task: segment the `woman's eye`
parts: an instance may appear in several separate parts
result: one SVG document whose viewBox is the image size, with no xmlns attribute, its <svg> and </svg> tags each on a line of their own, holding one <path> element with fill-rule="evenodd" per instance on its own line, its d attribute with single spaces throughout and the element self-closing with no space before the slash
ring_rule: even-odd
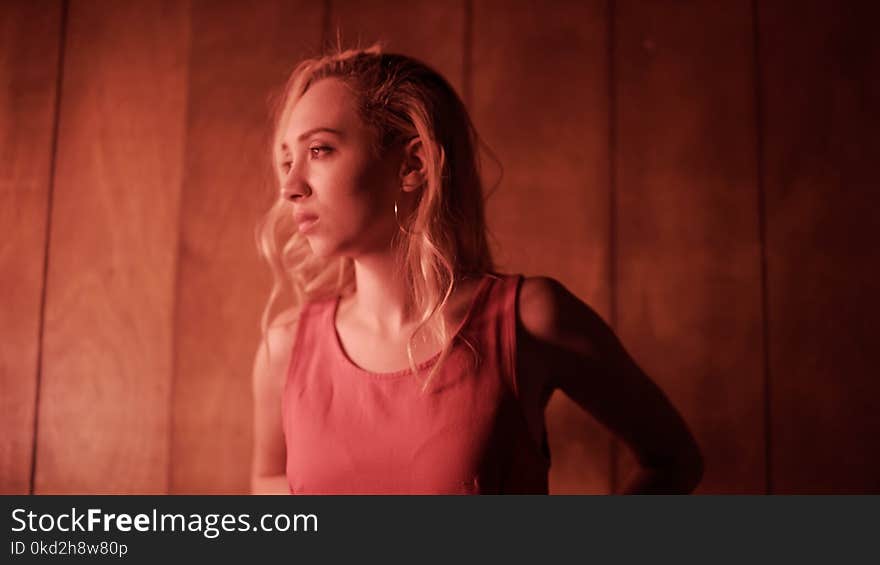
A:
<svg viewBox="0 0 880 565">
<path fill-rule="evenodd" d="M 319 158 L 327 154 L 332 151 L 332 148 L 328 146 L 315 146 L 309 148 L 309 152 L 313 158 Z"/>
</svg>

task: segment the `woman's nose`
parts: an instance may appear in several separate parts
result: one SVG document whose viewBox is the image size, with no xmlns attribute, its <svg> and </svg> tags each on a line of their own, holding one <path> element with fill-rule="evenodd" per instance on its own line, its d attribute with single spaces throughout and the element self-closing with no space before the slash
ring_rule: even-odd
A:
<svg viewBox="0 0 880 565">
<path fill-rule="evenodd" d="M 311 194 L 311 189 L 301 173 L 296 168 L 292 166 L 286 177 L 283 179 L 281 189 L 281 197 L 286 200 L 295 201 L 299 200 Z"/>
</svg>

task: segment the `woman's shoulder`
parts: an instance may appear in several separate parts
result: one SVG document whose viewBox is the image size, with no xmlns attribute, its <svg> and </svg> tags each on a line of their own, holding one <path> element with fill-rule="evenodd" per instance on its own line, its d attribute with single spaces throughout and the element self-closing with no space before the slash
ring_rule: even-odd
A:
<svg viewBox="0 0 880 565">
<path fill-rule="evenodd" d="M 307 318 L 314 318 L 323 309 L 332 308 L 337 297 L 326 297 L 310 299 L 300 304 L 288 307 L 276 314 L 271 320 L 267 328 L 266 337 L 270 347 L 273 351 L 289 349 L 295 341 L 297 335 Z"/>
<path fill-rule="evenodd" d="M 496 271 L 492 270 L 482 274 L 483 277 L 493 280 L 500 286 L 506 288 L 504 294 L 512 293 L 518 321 L 529 333 L 542 334 L 552 329 L 553 322 L 564 288 L 562 284 L 554 278 L 545 276 L 527 276 L 521 273 Z"/>
<path fill-rule="evenodd" d="M 296 323 L 299 318 L 302 308 L 300 305 L 289 307 L 276 314 L 273 318 L 270 324 L 270 327 L 278 327 L 280 328 L 289 326 Z"/>
<path fill-rule="evenodd" d="M 526 332 L 541 342 L 556 344 L 578 337 L 582 339 L 593 332 L 590 330 L 598 324 L 604 325 L 598 314 L 586 303 L 579 298 L 557 279 L 547 276 L 529 276 L 523 278 L 518 296 L 517 305 L 519 320 Z"/>
<path fill-rule="evenodd" d="M 278 338 L 284 337 L 285 338 L 295 334 L 302 318 L 306 317 L 316 310 L 321 308 L 330 307 L 335 299 L 334 297 L 326 297 L 318 299 L 311 299 L 299 304 L 288 307 L 274 315 L 268 325 L 267 332 L 267 337 L 274 336 Z"/>
<path fill-rule="evenodd" d="M 266 329 L 258 354 L 268 355 L 270 365 L 285 364 L 287 355 L 296 338 L 302 307 L 294 306 L 285 309 L 273 316 Z"/>
<path fill-rule="evenodd" d="M 528 332 L 536 337 L 544 336 L 553 333 L 556 329 L 562 303 L 566 300 L 567 289 L 556 279 L 546 276 L 523 276 L 517 299 L 517 308 L 522 325 Z"/>
</svg>

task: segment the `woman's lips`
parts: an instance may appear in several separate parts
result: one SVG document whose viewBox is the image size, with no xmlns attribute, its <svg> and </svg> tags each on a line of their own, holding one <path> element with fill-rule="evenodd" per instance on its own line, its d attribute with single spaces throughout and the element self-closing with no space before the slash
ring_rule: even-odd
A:
<svg viewBox="0 0 880 565">
<path fill-rule="evenodd" d="M 297 228 L 300 233 L 306 233 L 313 229 L 318 220 L 318 216 L 312 213 L 300 212 L 294 214 L 294 220 L 297 225 Z"/>
<path fill-rule="evenodd" d="M 298 224 L 298 231 L 301 233 L 307 233 L 313 229 L 315 225 L 318 221 L 317 217 L 304 220 Z"/>
</svg>

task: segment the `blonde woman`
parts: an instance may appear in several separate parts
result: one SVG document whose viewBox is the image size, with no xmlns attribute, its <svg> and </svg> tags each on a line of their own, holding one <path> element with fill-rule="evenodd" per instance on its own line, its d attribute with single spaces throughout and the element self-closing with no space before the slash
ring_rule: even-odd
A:
<svg viewBox="0 0 880 565">
<path fill-rule="evenodd" d="M 701 454 L 684 421 L 657 386 L 637 367 L 599 315 L 552 278 L 497 273 L 488 246 L 474 131 L 462 102 L 441 75 L 413 59 L 369 49 L 345 51 L 301 62 L 288 81 L 277 118 L 273 147 L 280 196 L 258 230 L 260 249 L 275 273 L 276 283 L 264 314 L 264 336 L 254 363 L 255 425 L 252 489 L 255 493 L 333 494 L 338 493 L 547 493 L 550 458 L 544 425 L 544 408 L 552 392 L 560 388 L 630 446 L 641 466 L 622 493 L 689 493 L 701 479 Z M 272 317 L 274 303 L 285 288 L 293 295 L 293 306 Z"/>
</svg>

